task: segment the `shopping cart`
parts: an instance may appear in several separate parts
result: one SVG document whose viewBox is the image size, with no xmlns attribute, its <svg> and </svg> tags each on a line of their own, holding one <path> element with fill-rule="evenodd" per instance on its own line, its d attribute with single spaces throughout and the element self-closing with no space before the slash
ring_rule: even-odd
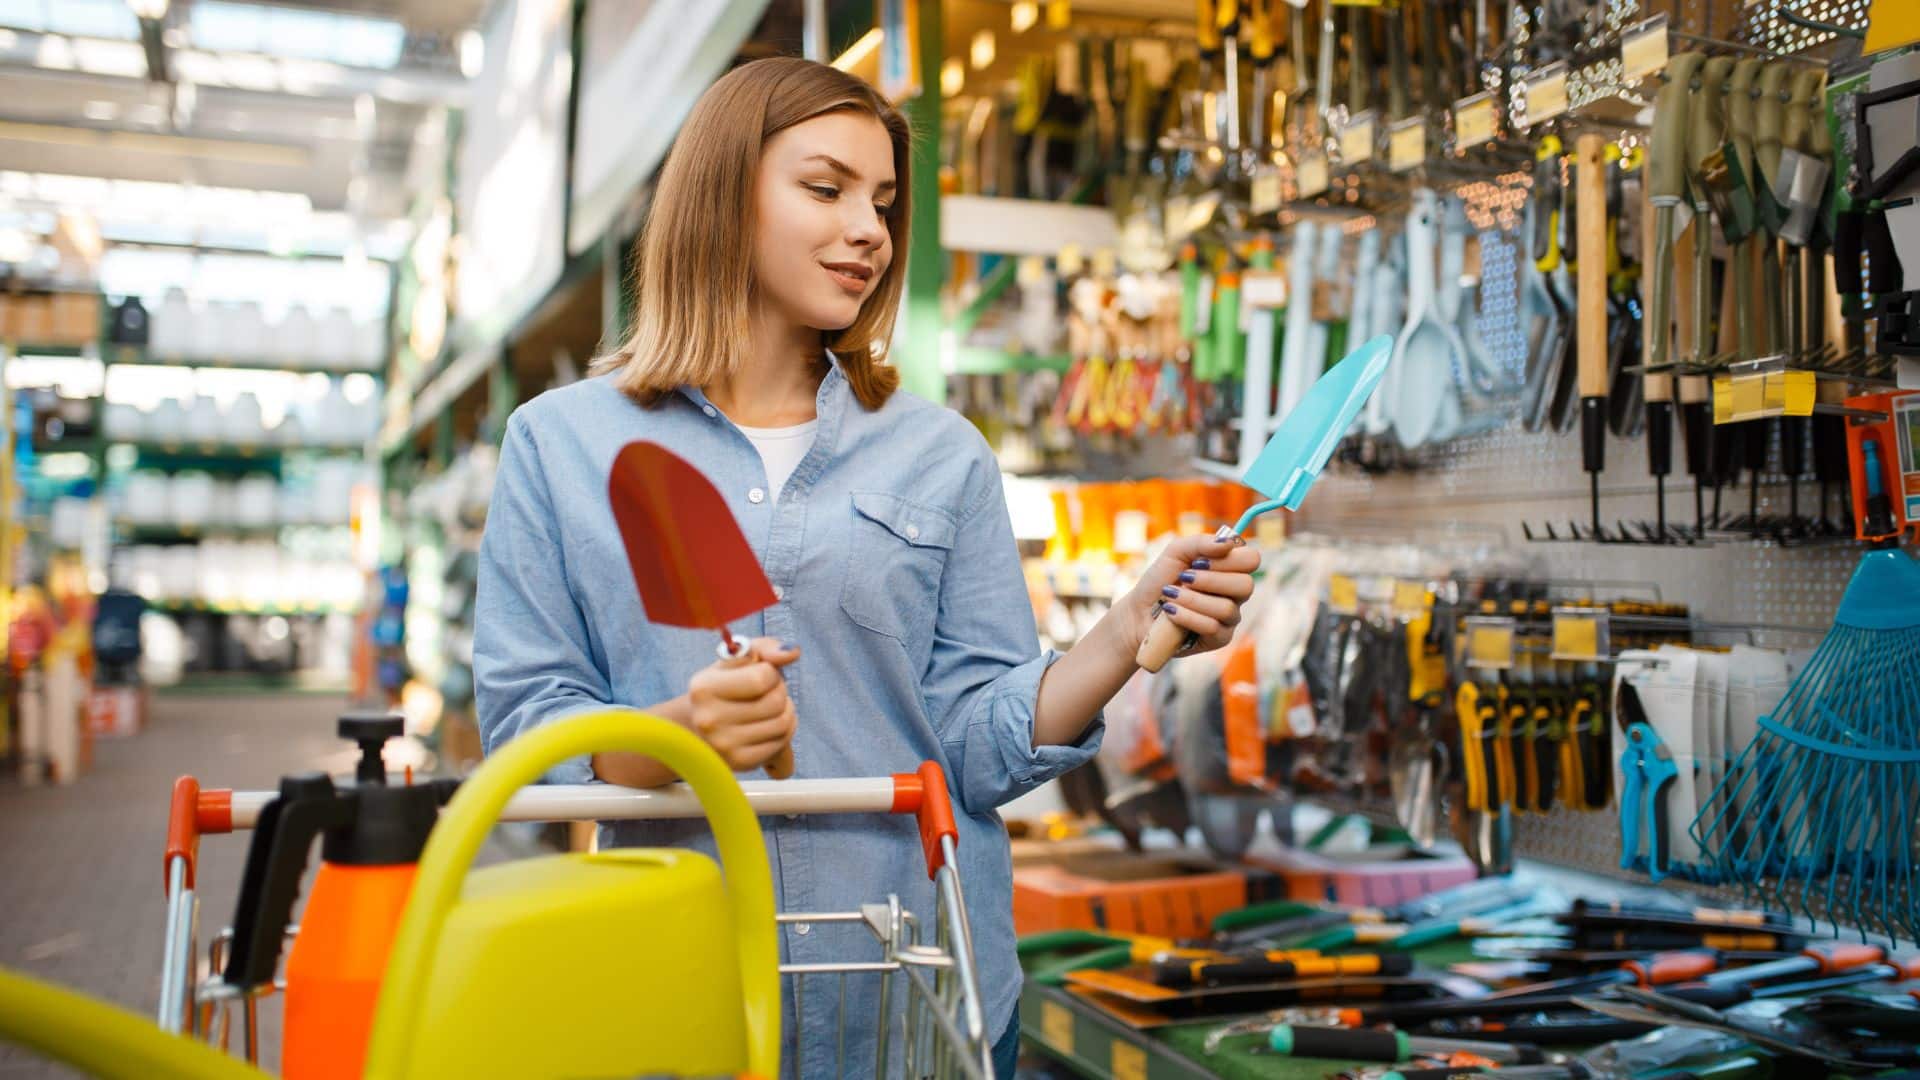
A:
<svg viewBox="0 0 1920 1080">
<path fill-rule="evenodd" d="M 754 814 L 914 814 L 935 893 L 935 911 L 930 925 L 893 896 L 849 912 L 794 912 L 777 914 L 776 922 L 838 928 L 865 948 L 850 945 L 844 962 L 780 964 L 781 988 L 801 1016 L 809 993 L 838 993 L 840 1035 L 835 1054 L 837 1076 L 955 1077 L 992 1080 L 991 1050 L 956 853 L 957 836 L 945 776 L 937 763 L 926 762 L 915 772 L 878 778 L 741 782 L 739 786 Z M 207 1041 L 230 1053 L 237 1007 L 244 1059 L 258 1065 L 260 999 L 285 989 L 284 980 L 246 991 L 221 979 L 233 937 L 228 927 L 209 942 L 205 974 L 195 968 L 200 946 L 195 872 L 201 836 L 251 829 L 275 792 L 203 789 L 194 777 L 180 777 L 172 792 L 165 858 L 167 909 L 158 1022 L 163 1030 Z M 702 804 L 683 783 L 649 791 L 596 784 L 523 787 L 506 800 L 497 821 L 532 822 L 686 819 L 704 816 Z M 875 1036 L 874 1060 L 848 1063 L 849 1027 L 864 1018 L 848 1016 L 849 979 L 878 979 L 878 1016 L 864 1016 Z M 797 1061 L 783 1071 L 797 1076 Z"/>
</svg>

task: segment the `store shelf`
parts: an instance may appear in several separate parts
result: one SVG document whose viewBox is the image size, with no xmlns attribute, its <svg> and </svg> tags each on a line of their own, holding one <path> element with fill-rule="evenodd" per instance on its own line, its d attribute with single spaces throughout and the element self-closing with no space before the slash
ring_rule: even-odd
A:
<svg viewBox="0 0 1920 1080">
<path fill-rule="evenodd" d="M 290 527 L 279 523 L 264 525 L 186 525 L 116 521 L 113 526 L 120 540 L 127 543 L 144 543 L 194 541 L 209 537 L 232 538 L 277 538 L 282 529 Z"/>
<path fill-rule="evenodd" d="M 273 357 L 168 357 L 152 355 L 142 348 L 131 346 L 112 346 L 103 355 L 104 360 L 113 364 L 140 366 L 162 366 L 230 370 L 274 371 L 342 376 L 359 373 L 379 377 L 380 365 L 338 367 L 319 364 L 309 360 Z"/>
<path fill-rule="evenodd" d="M 6 342 L 5 346 L 16 354 L 43 357 L 62 357 L 77 358 L 87 356 L 95 350 L 96 346 L 92 344 L 75 344 L 69 343 L 53 344 Z"/>
<path fill-rule="evenodd" d="M 340 613 L 352 613 L 350 609 L 326 605 L 307 607 L 285 607 L 270 605 L 249 605 L 236 603 L 172 602 L 150 602 L 150 610 L 168 614 L 207 614 L 269 616 L 319 616 Z"/>
<path fill-rule="evenodd" d="M 141 467 L 172 468 L 192 467 L 200 462 L 212 467 L 238 460 L 258 462 L 264 464 L 277 462 L 284 457 L 296 455 L 321 456 L 364 456 L 365 448 L 361 445 L 306 445 L 288 446 L 210 442 L 168 442 L 108 439 L 112 446 L 131 446 L 139 452 Z"/>
<path fill-rule="evenodd" d="M 350 691 L 349 684 L 337 677 L 310 672 L 294 672 L 279 674 L 251 672 L 203 672 L 186 675 L 178 684 L 157 688 L 158 693 L 176 695 L 206 695 L 275 693 L 280 694 L 344 695 Z"/>
</svg>

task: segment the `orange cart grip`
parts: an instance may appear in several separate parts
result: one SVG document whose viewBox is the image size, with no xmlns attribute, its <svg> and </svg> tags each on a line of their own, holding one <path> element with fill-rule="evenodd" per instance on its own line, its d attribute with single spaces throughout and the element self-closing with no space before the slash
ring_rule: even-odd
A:
<svg viewBox="0 0 1920 1080">
<path fill-rule="evenodd" d="M 915 773 L 892 774 L 896 794 L 890 811 L 894 813 L 912 813 L 916 815 L 930 879 L 936 877 L 938 872 L 946 863 L 941 844 L 942 837 L 951 839 L 957 848 L 958 833 L 944 772 L 937 762 L 925 761 Z"/>
<path fill-rule="evenodd" d="M 228 789 L 199 790 L 195 817 L 199 834 L 226 834 L 233 832 L 232 807 L 233 790 Z"/>
<path fill-rule="evenodd" d="M 167 827 L 165 854 L 163 861 L 163 889 L 166 888 L 173 860 L 177 857 L 184 859 L 185 869 L 183 881 L 185 889 L 194 888 L 200 831 L 198 813 L 201 793 L 197 780 L 190 776 L 182 776 L 176 779 L 171 798 Z"/>
</svg>

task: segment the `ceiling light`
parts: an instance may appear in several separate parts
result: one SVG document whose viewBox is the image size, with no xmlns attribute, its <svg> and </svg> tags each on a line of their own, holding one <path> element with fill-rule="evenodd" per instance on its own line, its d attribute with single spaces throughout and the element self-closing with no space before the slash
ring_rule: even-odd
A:
<svg viewBox="0 0 1920 1080">
<path fill-rule="evenodd" d="M 983 29 L 976 32 L 971 40 L 969 54 L 972 67 L 977 70 L 984 70 L 993 64 L 996 54 L 996 44 L 993 32 L 987 29 Z"/>
<path fill-rule="evenodd" d="M 862 63 L 879 48 L 883 37 L 883 32 L 878 26 L 870 29 L 850 47 L 832 61 L 832 66 L 843 71 L 849 71 Z"/>
<path fill-rule="evenodd" d="M 65 36 L 49 34 L 41 38 L 36 51 L 35 66 L 49 70 L 74 70 L 74 56 L 70 41 Z"/>
<path fill-rule="evenodd" d="M 144 20 L 158 21 L 166 16 L 170 5 L 169 0 L 128 0 L 128 5 L 137 17 Z"/>
<path fill-rule="evenodd" d="M 1011 7 L 1011 29 L 1015 34 L 1023 33 L 1035 25 L 1039 17 L 1039 6 L 1037 0 L 1018 0 Z"/>
<path fill-rule="evenodd" d="M 485 40 L 478 30 L 468 29 L 461 34 L 459 41 L 459 58 L 460 70 L 464 76 L 471 79 L 477 77 L 483 69 L 485 53 Z"/>
<path fill-rule="evenodd" d="M 965 65 L 956 57 L 950 57 L 943 62 L 940 75 L 941 92 L 944 97 L 951 98 L 959 96 L 965 87 L 966 73 Z"/>
</svg>

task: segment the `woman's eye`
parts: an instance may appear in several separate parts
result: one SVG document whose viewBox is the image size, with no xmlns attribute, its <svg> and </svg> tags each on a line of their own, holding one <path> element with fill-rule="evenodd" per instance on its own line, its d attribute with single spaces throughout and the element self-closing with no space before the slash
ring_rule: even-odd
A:
<svg viewBox="0 0 1920 1080">
<path fill-rule="evenodd" d="M 829 186 L 821 185 L 805 185 L 809 191 L 819 197 L 830 200 L 837 197 L 838 193 L 837 189 Z"/>
<path fill-rule="evenodd" d="M 884 217 L 890 214 L 892 209 L 892 205 L 881 203 L 875 205 L 875 210 L 879 215 Z"/>
</svg>

